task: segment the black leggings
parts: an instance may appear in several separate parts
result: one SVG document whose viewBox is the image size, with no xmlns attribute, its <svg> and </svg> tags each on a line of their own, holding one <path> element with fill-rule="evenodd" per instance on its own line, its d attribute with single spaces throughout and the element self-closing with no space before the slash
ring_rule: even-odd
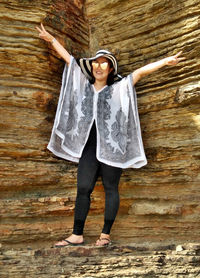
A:
<svg viewBox="0 0 200 278">
<path fill-rule="evenodd" d="M 98 176 L 101 176 L 105 192 L 105 204 L 104 225 L 102 233 L 109 234 L 113 223 L 117 214 L 119 206 L 119 197 L 118 186 L 122 170 L 123 169 L 107 165 L 98 161 L 96 157 L 96 128 L 95 121 L 91 129 L 90 135 L 86 144 L 79 162 L 77 178 L 77 194 L 75 208 L 74 223 L 73 234 L 82 235 L 86 218 L 90 207 L 90 196 L 93 190 L 97 180 Z"/>
</svg>

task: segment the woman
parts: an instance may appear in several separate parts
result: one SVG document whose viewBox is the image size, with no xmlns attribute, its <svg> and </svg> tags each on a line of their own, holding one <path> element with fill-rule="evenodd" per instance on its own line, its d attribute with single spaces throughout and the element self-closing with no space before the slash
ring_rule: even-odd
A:
<svg viewBox="0 0 200 278">
<path fill-rule="evenodd" d="M 62 247 L 72 245 L 80 245 L 84 243 L 83 236 L 83 231 L 85 222 L 90 206 L 90 197 L 97 179 L 99 175 L 101 175 L 105 192 L 105 207 L 104 226 L 101 234 L 99 238 L 96 242 L 96 246 L 106 246 L 110 244 L 110 231 L 116 217 L 119 205 L 119 199 L 118 186 L 123 167 L 139 168 L 143 166 L 147 163 L 142 142 L 134 85 L 143 77 L 165 66 L 174 65 L 185 58 L 180 56 L 182 52 L 147 65 L 136 70 L 128 76 L 123 79 L 118 73 L 117 60 L 113 54 L 105 50 L 101 50 L 96 53 L 95 57 L 75 60 L 57 40 L 49 33 L 45 29 L 41 22 L 41 29 L 36 27 L 39 32 L 39 37 L 52 44 L 54 48 L 66 63 L 63 74 L 61 91 L 60 95 L 53 129 L 50 141 L 48 145 L 48 149 L 58 156 L 68 160 L 79 162 L 77 178 L 77 195 L 75 207 L 74 226 L 72 235 L 65 239 L 56 243 L 55 247 Z"/>
</svg>

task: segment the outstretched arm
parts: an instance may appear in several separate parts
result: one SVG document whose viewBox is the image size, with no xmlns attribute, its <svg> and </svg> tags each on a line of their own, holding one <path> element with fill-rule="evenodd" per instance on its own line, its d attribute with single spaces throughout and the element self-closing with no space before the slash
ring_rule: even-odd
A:
<svg viewBox="0 0 200 278">
<path fill-rule="evenodd" d="M 148 64 L 145 66 L 138 69 L 134 71 L 132 77 L 133 75 L 133 83 L 134 85 L 143 77 L 167 65 L 167 66 L 171 66 L 175 65 L 180 61 L 184 60 L 186 58 L 184 57 L 179 57 L 182 53 L 182 51 L 181 50 L 178 54 L 168 57 L 165 58 L 153 63 Z"/>
<path fill-rule="evenodd" d="M 38 27 L 35 28 L 39 31 L 39 37 L 43 39 L 48 42 L 51 42 L 54 48 L 61 57 L 65 60 L 68 65 L 69 65 L 70 61 L 70 55 L 66 49 L 53 37 L 50 33 L 46 31 L 42 23 L 41 24 L 41 29 Z"/>
</svg>

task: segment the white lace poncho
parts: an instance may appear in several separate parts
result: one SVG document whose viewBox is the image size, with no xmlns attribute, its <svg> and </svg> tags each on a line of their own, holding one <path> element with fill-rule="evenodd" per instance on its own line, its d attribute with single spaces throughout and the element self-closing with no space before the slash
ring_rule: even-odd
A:
<svg viewBox="0 0 200 278">
<path fill-rule="evenodd" d="M 69 68 L 65 65 L 62 77 L 62 84 L 54 123 L 50 140 L 47 148 L 57 156 L 70 161 L 78 162 L 88 138 L 94 119 L 97 127 L 97 146 L 96 155 L 98 160 L 109 165 L 122 168 L 139 168 L 147 164 L 142 141 L 138 112 L 137 107 L 136 93 L 132 83 L 132 74 L 115 83 L 111 86 L 105 86 L 101 91 L 96 92 L 93 85 L 87 79 L 81 70 L 75 59 L 71 56 Z"/>
</svg>

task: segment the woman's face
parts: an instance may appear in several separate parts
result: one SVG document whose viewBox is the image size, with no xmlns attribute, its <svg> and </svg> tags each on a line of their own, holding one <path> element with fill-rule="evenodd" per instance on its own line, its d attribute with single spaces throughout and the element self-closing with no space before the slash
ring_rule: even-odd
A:
<svg viewBox="0 0 200 278">
<path fill-rule="evenodd" d="M 109 74 L 113 69 L 110 65 L 110 64 L 107 58 L 103 57 L 100 57 L 98 58 L 92 62 L 92 70 L 94 78 L 99 81 L 103 81 L 107 82 L 107 79 Z"/>
</svg>

